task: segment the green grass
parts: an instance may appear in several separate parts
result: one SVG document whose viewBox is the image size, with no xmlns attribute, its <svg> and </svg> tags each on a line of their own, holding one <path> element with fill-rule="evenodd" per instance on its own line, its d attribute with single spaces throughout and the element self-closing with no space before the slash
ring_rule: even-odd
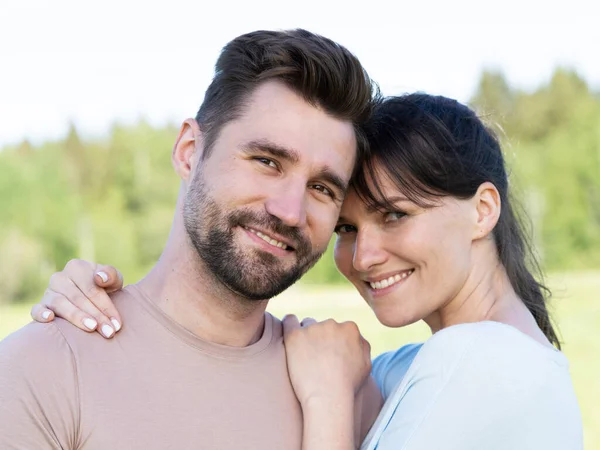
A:
<svg viewBox="0 0 600 450">
<path fill-rule="evenodd" d="M 3 339 L 7 335 L 31 321 L 29 313 L 32 305 L 20 305 L 22 304 L 7 306 L 0 304 L 0 339 Z"/>
<path fill-rule="evenodd" d="M 600 369 L 600 340 L 597 336 L 600 325 L 600 272 L 584 272 L 580 273 L 554 274 L 548 279 L 554 295 L 551 305 L 564 344 L 562 349 L 570 361 L 573 380 L 581 408 L 584 422 L 585 446 L 586 450 L 600 450 L 600 384 L 597 380 Z M 286 313 L 294 313 L 303 317 L 309 316 L 318 319 L 333 317 L 338 320 L 352 320 L 358 323 L 365 337 L 371 342 L 373 355 L 396 348 L 406 343 L 425 340 L 429 335 L 428 328 L 421 323 L 400 329 L 388 329 L 379 324 L 374 316 L 355 291 L 351 288 L 338 287 L 334 288 L 313 287 L 304 285 L 293 288 L 271 302 L 269 310 L 280 318 Z M 28 322 L 30 304 L 0 308 L 0 339 Z"/>
</svg>

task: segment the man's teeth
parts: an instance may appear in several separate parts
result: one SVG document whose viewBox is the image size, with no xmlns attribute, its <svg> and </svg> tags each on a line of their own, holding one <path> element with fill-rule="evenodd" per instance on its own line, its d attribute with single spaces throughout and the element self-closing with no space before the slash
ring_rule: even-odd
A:
<svg viewBox="0 0 600 450">
<path fill-rule="evenodd" d="M 286 250 L 289 247 L 284 243 L 273 239 L 261 232 L 248 227 L 243 227 L 245 228 L 262 239 L 266 242 L 276 247 Z"/>
<path fill-rule="evenodd" d="M 386 288 L 395 284 L 410 275 L 415 270 L 411 270 L 408 271 L 401 274 L 397 274 L 386 279 L 374 282 L 369 283 L 372 289 L 381 289 Z"/>
</svg>

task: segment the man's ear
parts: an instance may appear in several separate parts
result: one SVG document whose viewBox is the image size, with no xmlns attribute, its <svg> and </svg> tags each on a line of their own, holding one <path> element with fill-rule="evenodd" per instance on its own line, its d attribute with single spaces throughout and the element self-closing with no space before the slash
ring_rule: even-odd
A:
<svg viewBox="0 0 600 450">
<path fill-rule="evenodd" d="M 195 119 L 191 118 L 185 120 L 182 125 L 172 151 L 172 163 L 176 171 L 182 180 L 187 183 L 201 159 L 203 147 L 203 140 L 202 133 Z"/>
<path fill-rule="evenodd" d="M 484 182 L 479 187 L 473 199 L 476 212 L 476 221 L 474 225 L 474 231 L 473 240 L 484 238 L 490 234 L 496 225 L 499 219 L 501 210 L 501 200 L 500 195 L 495 185 L 490 182 Z"/>
</svg>

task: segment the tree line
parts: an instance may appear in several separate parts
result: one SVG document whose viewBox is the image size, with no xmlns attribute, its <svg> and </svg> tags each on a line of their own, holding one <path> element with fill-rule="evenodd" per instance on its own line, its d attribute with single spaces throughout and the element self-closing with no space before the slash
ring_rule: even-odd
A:
<svg viewBox="0 0 600 450">
<path fill-rule="evenodd" d="M 172 220 L 179 184 L 170 164 L 170 152 L 178 130 L 174 125 L 153 127 L 141 119 L 137 124 L 127 126 L 115 124 L 104 138 L 83 140 L 73 124 L 65 138 L 34 145 L 27 141 L 0 149 L 0 303 L 27 301 L 40 297 L 51 273 L 61 268 L 71 258 L 80 258 L 113 264 L 123 270 L 127 280 L 134 281 L 144 274 L 157 259 L 164 245 Z M 530 92 L 513 88 L 501 72 L 487 71 L 483 73 L 470 103 L 500 136 L 509 168 L 513 192 L 527 214 L 535 245 L 545 270 L 560 271 L 600 268 L 600 97 L 575 71 L 558 68 L 547 83 Z M 342 280 L 334 265 L 331 245 L 323 259 L 307 274 L 305 283 L 336 283 Z"/>
</svg>

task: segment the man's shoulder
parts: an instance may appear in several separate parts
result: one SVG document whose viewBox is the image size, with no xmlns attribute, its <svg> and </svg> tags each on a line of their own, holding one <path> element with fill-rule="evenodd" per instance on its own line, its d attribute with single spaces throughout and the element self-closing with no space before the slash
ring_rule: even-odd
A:
<svg viewBox="0 0 600 450">
<path fill-rule="evenodd" d="M 45 324 L 33 322 L 12 333 L 0 342 L 0 387 L 3 397 L 7 396 L 8 391 L 21 392 L 25 395 L 34 395 L 39 398 L 44 398 L 48 394 L 44 392 L 50 381 L 55 392 L 62 392 L 74 399 L 77 382 L 77 375 L 76 364 L 73 352 L 69 343 L 56 324 L 52 323 Z"/>
<path fill-rule="evenodd" d="M 64 354 L 68 355 L 72 353 L 67 340 L 56 322 L 46 324 L 34 322 L 28 324 L 9 335 L 0 342 L 0 362 L 7 358 L 14 362 L 19 360 L 30 361 L 34 361 L 46 357 L 51 354 Z"/>
<path fill-rule="evenodd" d="M 57 317 L 53 322 L 45 323 L 31 322 L 9 335 L 0 342 L 0 364 L 8 360 L 13 364 L 23 364 L 35 366 L 37 361 L 45 361 L 49 363 L 66 360 L 65 358 L 76 359 L 78 354 L 88 351 L 97 346 L 101 348 L 107 342 L 95 332 L 85 332 L 64 319 Z M 126 292 L 120 291 L 111 295 L 111 297 L 123 315 L 127 316 L 132 307 L 131 303 L 135 303 Z"/>
<path fill-rule="evenodd" d="M 69 344 L 55 323 L 44 324 L 35 322 L 27 325 L 13 333 L 0 342 L 0 423 L 5 426 L 0 435 L 0 448 L 75 448 L 72 444 L 76 438 L 79 406 L 79 383 L 75 361 Z"/>
<path fill-rule="evenodd" d="M 265 321 L 269 321 L 271 323 L 272 335 L 272 341 L 274 342 L 279 340 L 283 341 L 283 325 L 282 320 L 268 312 L 265 312 Z"/>
</svg>

